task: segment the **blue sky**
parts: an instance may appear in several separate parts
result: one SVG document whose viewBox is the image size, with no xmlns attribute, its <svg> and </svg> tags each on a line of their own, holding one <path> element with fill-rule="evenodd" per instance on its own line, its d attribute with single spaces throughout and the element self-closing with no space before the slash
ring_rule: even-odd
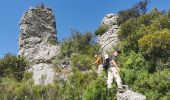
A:
<svg viewBox="0 0 170 100">
<path fill-rule="evenodd" d="M 56 17 L 57 27 L 58 34 L 57 35 L 60 41 L 66 37 L 70 36 L 70 29 L 75 29 L 81 32 L 89 31 L 92 32 L 99 26 L 102 19 L 106 14 L 111 13 L 116 13 L 120 10 L 128 8 L 135 4 L 135 3 L 139 1 L 140 0 L 1 0 L 0 3 L 0 53 L 0 57 L 3 57 L 5 53 L 11 52 L 9 53 L 17 54 L 18 50 L 18 40 L 17 40 L 19 33 L 19 23 L 20 19 L 25 11 L 29 9 L 28 8 L 32 6 L 37 6 L 35 5 L 43 3 L 46 5 L 52 8 Z M 170 0 L 151 0 L 151 3 L 148 8 L 149 10 L 156 7 L 161 10 L 168 10 L 170 7 Z"/>
</svg>

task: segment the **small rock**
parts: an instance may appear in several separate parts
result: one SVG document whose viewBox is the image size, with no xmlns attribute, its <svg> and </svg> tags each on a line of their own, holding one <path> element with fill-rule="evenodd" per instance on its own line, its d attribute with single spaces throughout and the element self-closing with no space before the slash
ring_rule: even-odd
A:
<svg viewBox="0 0 170 100">
<path fill-rule="evenodd" d="M 146 100 L 146 96 L 143 95 L 139 93 L 135 92 L 131 90 L 128 90 L 122 93 L 117 92 L 117 96 L 116 94 L 117 100 Z"/>
</svg>

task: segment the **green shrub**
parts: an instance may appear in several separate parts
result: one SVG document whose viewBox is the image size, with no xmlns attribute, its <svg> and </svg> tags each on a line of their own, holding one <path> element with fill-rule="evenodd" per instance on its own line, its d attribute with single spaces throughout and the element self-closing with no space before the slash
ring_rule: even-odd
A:
<svg viewBox="0 0 170 100">
<path fill-rule="evenodd" d="M 129 19 L 132 18 L 136 18 L 140 16 L 140 12 L 139 12 L 138 8 L 134 7 L 129 9 L 123 11 L 123 10 L 118 12 L 118 16 L 117 21 L 118 25 L 120 25 L 125 22 Z"/>
<path fill-rule="evenodd" d="M 143 69 L 147 70 L 148 69 L 147 66 L 148 68 L 148 63 L 141 54 L 136 53 L 133 51 L 129 52 L 128 54 L 122 53 L 120 57 L 119 56 L 119 61 L 121 68 L 125 68 L 137 70 L 143 70 Z"/>
<path fill-rule="evenodd" d="M 138 40 L 140 40 L 144 36 L 146 35 L 160 32 L 165 29 L 170 29 L 170 25 L 169 20 L 170 20 L 167 16 L 167 15 L 160 12 L 156 9 L 152 10 L 152 11 L 137 18 L 130 18 L 125 22 L 120 25 L 120 31 L 118 32 L 118 36 L 121 41 L 122 42 L 127 44 L 123 45 L 127 52 L 128 51 L 132 50 L 138 52 L 139 50 L 139 44 Z"/>
<path fill-rule="evenodd" d="M 133 6 L 133 7 L 126 10 L 122 10 L 118 12 L 118 16 L 119 15 L 117 19 L 117 21 L 118 25 L 119 25 L 125 22 L 129 19 L 132 18 L 136 18 L 140 16 L 141 15 L 146 13 L 146 8 L 150 1 L 148 0 L 143 0 L 139 2 Z"/>
<path fill-rule="evenodd" d="M 152 10 L 148 13 L 139 17 L 138 20 L 140 21 L 138 22 L 147 26 L 152 25 L 150 24 L 154 23 L 155 19 L 156 20 L 163 15 L 160 11 L 159 12 L 157 8 L 156 8 Z"/>
<path fill-rule="evenodd" d="M 96 29 L 95 34 L 95 35 L 99 36 L 100 34 L 100 36 L 104 34 L 109 28 L 109 26 L 105 24 Z"/>
<path fill-rule="evenodd" d="M 16 99 L 23 100 L 21 99 L 28 100 L 36 100 L 43 99 L 48 100 L 57 99 L 57 93 L 58 91 L 56 87 L 58 86 L 47 85 L 49 86 L 35 85 L 33 85 L 33 81 L 31 80 L 27 80 L 21 81 L 19 82 L 14 79 L 7 78 L 3 78 L 0 83 L 0 89 L 4 91 L 0 91 L 0 98 L 3 100 L 11 100 Z"/>
<path fill-rule="evenodd" d="M 88 32 L 87 32 L 83 34 L 79 32 L 76 32 L 74 31 L 72 36 L 70 38 L 66 39 L 62 42 L 61 49 L 61 54 L 62 56 L 66 56 L 71 57 L 71 54 L 74 53 L 82 53 L 86 54 L 89 48 L 91 48 L 91 45 L 92 47 L 94 42 L 93 39 L 92 34 Z"/>
<path fill-rule="evenodd" d="M 120 31 L 118 32 L 118 36 L 120 40 L 127 40 L 127 38 L 135 37 L 133 35 L 137 34 L 135 33 L 138 28 L 139 30 L 139 25 L 138 20 L 137 20 L 133 18 L 130 19 L 124 23 L 120 26 Z"/>
<path fill-rule="evenodd" d="M 91 69 L 92 65 L 92 61 L 93 61 L 95 60 L 90 57 L 91 56 L 79 54 L 76 54 L 72 56 L 71 60 L 73 65 L 72 66 L 76 67 L 81 70 L 84 71 L 82 70 L 87 70 Z"/>
<path fill-rule="evenodd" d="M 101 78 L 100 78 L 96 80 L 91 83 L 87 88 L 83 96 L 83 100 L 105 100 L 107 95 L 106 92 L 107 92 L 107 88 L 105 87 L 107 87 L 105 83 L 105 80 Z"/>
<path fill-rule="evenodd" d="M 165 69 L 157 70 L 153 70 L 151 74 L 150 69 L 150 67 L 157 67 L 157 65 L 154 65 L 154 66 L 144 59 L 144 57 L 140 54 L 138 54 L 132 51 L 133 52 L 127 52 L 129 53 L 125 54 L 124 53 L 120 56 L 119 61 L 121 69 L 121 77 L 123 81 L 124 84 L 128 84 L 134 91 L 138 91 L 138 92 L 142 93 L 147 96 L 147 99 L 152 100 L 164 98 L 168 98 L 169 89 L 170 83 L 169 79 L 170 77 L 169 70 L 170 72 L 169 67 L 163 68 Z"/>
<path fill-rule="evenodd" d="M 168 30 L 164 30 L 158 33 L 150 34 L 145 36 L 139 40 L 139 46 L 140 50 L 142 53 L 142 54 L 146 56 L 146 57 L 158 59 L 156 58 L 162 58 L 169 57 L 170 55 L 170 31 Z"/>
<path fill-rule="evenodd" d="M 56 45 L 57 43 L 56 38 L 51 36 L 50 36 L 47 41 L 48 41 L 48 43 L 52 45 Z"/>
<path fill-rule="evenodd" d="M 70 100 L 82 100 L 82 95 L 83 97 L 84 92 L 87 87 L 92 81 L 96 79 L 97 75 L 96 73 L 92 72 L 86 72 L 84 73 L 80 71 L 76 68 L 73 69 L 73 74 L 69 76 L 68 81 L 64 82 L 59 86 L 58 91 L 58 96 L 57 96 L 59 100 L 62 99 L 67 100 L 65 99 Z"/>
<path fill-rule="evenodd" d="M 21 81 L 24 75 L 25 70 L 28 68 L 28 62 L 22 57 L 18 57 L 14 55 L 8 54 L 3 57 L 5 58 L 0 59 L 0 70 L 1 68 L 0 72 L 0 76 L 3 77 L 7 77 L 14 78 L 20 81 L 20 79 Z"/>
<path fill-rule="evenodd" d="M 116 90 L 116 86 L 114 83 L 111 90 L 110 88 L 110 92 L 107 88 L 106 83 L 104 78 L 102 77 L 98 77 L 96 80 L 92 81 L 90 85 L 89 85 L 85 91 L 83 96 L 83 100 L 114 100 L 115 98 Z"/>
<path fill-rule="evenodd" d="M 124 84 L 128 84 L 130 87 L 134 87 L 133 89 L 137 88 L 135 87 L 134 86 L 135 82 L 138 81 L 138 77 L 139 78 L 138 76 L 141 72 L 142 74 L 140 76 L 143 76 L 143 72 L 144 73 L 147 72 L 148 74 L 149 65 L 148 63 L 141 54 L 138 54 L 133 51 L 129 52 L 131 53 L 123 54 L 125 53 L 121 54 L 120 58 L 119 56 L 119 61 L 121 72 L 121 74 L 122 80 Z M 140 89 L 135 89 L 138 90 Z"/>
<path fill-rule="evenodd" d="M 170 98 L 170 93 L 165 93 L 167 94 L 160 99 L 162 100 L 169 100 Z"/>
</svg>

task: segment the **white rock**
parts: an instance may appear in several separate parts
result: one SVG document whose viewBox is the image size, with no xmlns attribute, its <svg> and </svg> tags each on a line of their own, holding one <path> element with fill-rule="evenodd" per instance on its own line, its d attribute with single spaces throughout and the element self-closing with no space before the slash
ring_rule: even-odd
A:
<svg viewBox="0 0 170 100">
<path fill-rule="evenodd" d="M 60 50 L 60 46 L 57 44 L 50 44 L 49 40 L 52 39 L 53 39 L 53 41 L 57 43 L 56 32 L 56 24 L 54 15 L 51 9 L 46 7 L 35 7 L 37 8 L 32 8 L 27 11 L 23 16 L 20 23 L 20 27 L 19 44 L 19 50 L 18 55 L 21 56 L 25 57 L 31 64 L 31 67 L 29 71 L 32 71 L 33 73 L 33 79 L 35 84 L 46 84 L 53 83 L 55 75 L 55 71 L 53 70 L 52 59 L 58 55 L 59 55 Z M 42 80 L 43 78 L 43 82 Z"/>
<path fill-rule="evenodd" d="M 33 76 L 34 84 L 37 84 L 35 85 L 40 84 L 41 84 L 45 85 L 53 83 L 54 77 L 55 77 L 55 73 L 52 67 L 53 65 L 52 64 L 40 63 L 41 64 L 36 64 L 32 66 L 29 70 L 31 72 L 33 72 Z"/>
<path fill-rule="evenodd" d="M 131 91 L 132 90 L 128 90 L 122 93 L 117 93 L 116 98 L 117 96 L 117 100 L 146 100 L 146 96 L 143 95 L 139 93 Z"/>
<path fill-rule="evenodd" d="M 110 25 L 108 26 L 117 25 L 117 21 L 116 20 L 118 16 L 117 15 L 117 14 L 110 13 L 112 14 L 108 14 L 103 18 L 102 23 L 103 24 Z"/>
<path fill-rule="evenodd" d="M 100 49 L 102 53 L 102 54 L 106 54 L 106 53 L 111 51 L 113 49 L 113 45 L 114 47 L 118 42 L 117 32 L 119 31 L 116 19 L 117 17 L 117 15 L 115 14 L 107 14 L 102 21 L 101 25 L 102 25 L 104 24 L 109 26 L 109 28 L 103 35 L 99 36 L 98 37 L 98 42 L 101 47 L 100 48 Z"/>
</svg>

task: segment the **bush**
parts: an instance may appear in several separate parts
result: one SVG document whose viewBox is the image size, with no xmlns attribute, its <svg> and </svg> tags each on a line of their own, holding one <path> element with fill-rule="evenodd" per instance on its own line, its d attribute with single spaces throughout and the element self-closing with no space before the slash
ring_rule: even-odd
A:
<svg viewBox="0 0 170 100">
<path fill-rule="evenodd" d="M 103 24 L 103 25 L 96 29 L 95 34 L 95 35 L 100 36 L 104 34 L 109 28 L 109 26 L 105 24 Z"/>
<path fill-rule="evenodd" d="M 163 15 L 162 14 L 160 11 L 159 12 L 157 8 L 154 9 L 150 12 L 146 14 L 139 17 L 138 19 L 140 23 L 146 25 L 147 26 L 152 24 L 153 22 L 154 24 L 154 20 L 158 20 L 156 19 L 158 18 Z"/>
<path fill-rule="evenodd" d="M 0 70 L 1 68 L 0 72 L 0 76 L 2 77 L 6 77 L 15 78 L 15 79 L 20 81 L 20 79 L 21 81 L 24 75 L 25 70 L 28 68 L 28 62 L 22 57 L 18 57 L 14 55 L 10 54 L 8 54 L 3 57 L 5 58 L 0 59 Z"/>
<path fill-rule="evenodd" d="M 160 98 L 168 96 L 169 91 L 170 92 L 169 88 L 170 84 L 169 79 L 169 72 L 170 70 L 168 69 L 164 69 L 163 71 L 155 72 L 153 75 L 152 73 L 148 79 L 146 79 L 146 84 L 145 84 L 142 86 L 140 86 L 136 84 L 138 87 L 143 87 L 143 86 L 147 87 L 145 89 L 145 94 L 148 98 L 149 99 L 153 99 L 151 98 L 156 99 L 162 99 Z"/>
<path fill-rule="evenodd" d="M 118 36 L 120 40 L 127 40 L 127 38 L 135 37 L 133 36 L 137 33 L 135 33 L 138 28 L 139 30 L 139 25 L 141 25 L 137 22 L 139 21 L 133 18 L 130 19 L 121 25 L 120 30 L 118 33 Z"/>
<path fill-rule="evenodd" d="M 140 50 L 144 56 L 145 55 L 147 57 L 156 59 L 159 58 L 166 58 L 170 56 L 170 30 L 166 30 L 162 31 L 158 33 L 150 34 L 145 36 L 139 40 L 139 46 Z"/>
<path fill-rule="evenodd" d="M 149 66 L 148 63 L 141 54 L 138 54 L 133 51 L 130 52 L 126 54 L 124 53 L 123 52 L 119 58 L 119 62 L 121 70 L 121 75 L 123 82 L 124 83 L 130 85 L 128 86 L 133 86 L 134 82 L 137 80 L 139 72 L 148 71 L 149 67 L 148 69 Z"/>
<path fill-rule="evenodd" d="M 61 54 L 62 56 L 66 56 L 71 57 L 71 54 L 74 53 L 82 53 L 86 54 L 88 50 L 92 45 L 93 47 L 93 38 L 91 33 L 87 32 L 83 34 L 79 32 L 76 32 L 74 31 L 72 36 L 69 38 L 63 41 L 62 45 L 61 46 Z"/>
<path fill-rule="evenodd" d="M 58 91 L 56 87 L 56 86 L 47 85 L 49 86 L 36 85 L 33 85 L 33 84 L 32 80 L 26 80 L 19 82 L 13 79 L 5 78 L 4 77 L 1 81 L 0 85 L 0 89 L 4 91 L 0 91 L 0 98 L 4 100 L 13 100 L 11 99 L 18 100 L 23 100 L 21 99 L 27 100 L 31 100 L 29 99 L 34 100 L 34 99 L 36 100 L 43 99 L 48 100 L 57 99 L 57 91 Z"/>
<path fill-rule="evenodd" d="M 129 9 L 123 11 L 123 10 L 118 12 L 118 16 L 117 21 L 118 25 L 120 25 L 125 22 L 129 19 L 132 18 L 136 18 L 140 16 L 140 14 L 138 8 L 134 7 Z"/>
<path fill-rule="evenodd" d="M 138 92 L 142 93 L 147 96 L 147 99 L 155 100 L 156 99 L 169 98 L 169 94 L 168 96 L 170 83 L 169 79 L 170 77 L 169 70 L 170 72 L 169 67 L 167 67 L 161 70 L 153 70 L 151 74 L 150 69 L 150 67 L 154 67 L 158 65 L 151 66 L 150 62 L 146 61 L 142 55 L 136 53 L 132 51 L 126 54 L 124 54 L 124 53 L 120 56 L 119 61 L 121 69 L 121 77 L 123 81 L 124 84 L 128 84 L 134 91 L 138 91 Z"/>
<path fill-rule="evenodd" d="M 58 90 L 58 94 L 57 98 L 60 100 L 61 99 L 67 100 L 65 99 L 70 100 L 82 100 L 83 95 L 85 90 L 90 83 L 94 80 L 96 79 L 97 75 L 96 73 L 92 72 L 84 72 L 84 73 L 80 71 L 76 68 L 73 69 L 73 74 L 69 76 L 68 81 L 65 82 L 61 84 L 57 90 Z"/>
<path fill-rule="evenodd" d="M 118 36 L 121 41 L 122 42 L 127 44 L 124 45 L 124 49 L 125 47 L 126 51 L 128 51 L 132 50 L 138 52 L 139 50 L 139 44 L 138 40 L 139 40 L 144 36 L 150 34 L 151 34 L 162 31 L 164 29 L 169 29 L 170 27 L 169 21 L 170 19 L 168 19 L 167 15 L 160 12 L 156 9 L 155 9 L 150 12 L 137 18 L 131 18 L 129 19 L 125 22 L 120 25 L 120 31 L 118 32 Z"/>
<path fill-rule="evenodd" d="M 148 0 L 144 0 L 142 1 L 141 1 L 134 5 L 133 7 L 126 10 L 122 10 L 118 12 L 118 16 L 117 21 L 118 25 L 120 25 L 125 22 L 129 19 L 132 18 L 136 18 L 143 14 L 145 14 L 147 9 L 146 8 L 150 1 Z"/>
<path fill-rule="evenodd" d="M 48 41 L 48 43 L 52 45 L 56 45 L 57 43 L 56 38 L 51 36 L 50 36 L 47 41 Z"/>
<path fill-rule="evenodd" d="M 76 54 L 72 56 L 71 60 L 73 65 L 71 65 L 78 68 L 78 69 L 83 71 L 84 70 L 88 70 L 92 68 L 92 61 L 93 61 L 95 60 L 90 57 L 91 56 L 79 54 Z"/>
<path fill-rule="evenodd" d="M 148 69 L 147 66 L 148 68 L 148 63 L 142 55 L 134 52 L 135 51 L 131 51 L 131 52 L 127 54 L 123 53 L 121 55 L 119 58 L 119 61 L 120 65 L 122 68 L 126 68 L 134 70 L 139 70 L 137 71 L 142 70 L 147 70 Z"/>
<path fill-rule="evenodd" d="M 111 90 L 110 88 L 110 91 L 108 90 L 106 84 L 105 79 L 102 78 L 104 77 L 98 77 L 96 80 L 92 81 L 90 85 L 89 85 L 85 91 L 83 96 L 83 100 L 113 100 L 117 98 L 115 96 L 116 92 L 116 86 L 114 83 Z"/>
<path fill-rule="evenodd" d="M 101 78 L 100 78 L 96 80 L 91 83 L 87 88 L 83 96 L 83 100 L 105 100 L 107 95 L 106 92 L 107 92 L 107 88 L 105 87 L 107 87 L 105 83 L 105 80 Z"/>
</svg>

